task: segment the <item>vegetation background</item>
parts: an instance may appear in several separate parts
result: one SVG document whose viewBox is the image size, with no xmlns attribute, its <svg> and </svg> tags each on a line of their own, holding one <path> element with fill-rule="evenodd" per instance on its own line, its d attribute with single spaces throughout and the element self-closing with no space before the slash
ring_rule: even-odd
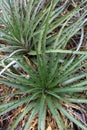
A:
<svg viewBox="0 0 87 130">
<path fill-rule="evenodd" d="M 0 13 L 0 130 L 63 130 L 87 130 L 87 51 L 86 53 L 87 47 L 87 0 L 30 0 L 29 5 L 27 0 L 20 1 L 14 0 L 9 2 L 9 0 L 5 2 L 1 0 Z"/>
</svg>

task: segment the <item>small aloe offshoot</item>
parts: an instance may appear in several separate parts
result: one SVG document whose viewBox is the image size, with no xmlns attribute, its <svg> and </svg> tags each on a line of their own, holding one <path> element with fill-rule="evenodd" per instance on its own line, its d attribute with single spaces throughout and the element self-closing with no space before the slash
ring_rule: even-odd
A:
<svg viewBox="0 0 87 130">
<path fill-rule="evenodd" d="M 41 9 L 40 10 L 41 0 L 18 0 L 14 0 L 12 1 L 8 0 L 8 2 L 1 0 L 0 4 L 2 12 L 2 14 L 0 17 L 0 24 L 2 24 L 4 28 L 0 28 L 0 39 L 1 43 L 7 43 L 6 46 L 0 48 L 0 52 L 4 52 L 10 56 L 8 57 L 10 57 L 15 54 L 21 54 L 23 55 L 28 53 L 32 54 L 29 52 L 35 51 L 34 45 L 36 42 L 36 45 L 40 52 L 42 45 L 38 44 L 38 39 L 40 40 L 41 35 L 43 35 L 44 29 L 47 25 L 47 21 L 46 23 L 49 13 L 50 13 L 47 31 L 46 32 L 46 45 L 47 49 L 53 49 L 54 43 L 55 43 L 56 50 L 57 49 L 63 49 L 66 45 L 67 43 L 70 39 L 72 37 L 78 32 L 85 23 L 86 22 L 85 18 L 87 13 L 87 11 L 83 11 L 85 12 L 77 19 L 73 22 L 68 22 L 78 13 L 83 9 L 84 5 L 86 2 L 86 0 L 79 5 L 71 11 L 70 12 L 65 14 L 66 15 L 62 15 L 62 13 L 66 7 L 68 3 L 67 1 L 62 5 L 58 7 L 55 6 L 58 5 L 60 1 L 58 0 L 56 0 L 52 1 L 45 6 Z M 54 30 L 59 30 L 54 33 L 53 34 Z M 40 43 L 42 44 L 43 43 L 39 42 Z M 52 3 L 52 7 L 51 5 Z"/>
</svg>

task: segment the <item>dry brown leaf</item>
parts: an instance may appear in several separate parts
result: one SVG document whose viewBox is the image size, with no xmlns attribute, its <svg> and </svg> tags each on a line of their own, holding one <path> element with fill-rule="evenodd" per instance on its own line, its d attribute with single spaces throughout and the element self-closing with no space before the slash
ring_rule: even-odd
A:
<svg viewBox="0 0 87 130">
<path fill-rule="evenodd" d="M 51 126 L 48 126 L 47 130 L 52 130 Z"/>
</svg>

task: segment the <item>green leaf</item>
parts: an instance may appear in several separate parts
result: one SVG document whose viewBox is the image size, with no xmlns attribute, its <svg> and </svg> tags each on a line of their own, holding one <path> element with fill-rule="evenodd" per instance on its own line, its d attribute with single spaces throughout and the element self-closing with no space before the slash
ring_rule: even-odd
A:
<svg viewBox="0 0 87 130">
<path fill-rule="evenodd" d="M 40 107 L 39 105 L 40 110 L 39 108 L 38 121 L 38 130 L 45 130 L 45 125 L 46 111 L 46 107 L 45 103 L 46 99 L 45 95 L 42 95 L 40 102 Z"/>
<path fill-rule="evenodd" d="M 83 86 L 80 87 L 75 85 L 75 88 L 74 86 L 70 87 L 57 88 L 54 89 L 54 92 L 61 93 L 68 93 L 68 92 L 72 93 L 77 92 L 86 91 L 87 90 L 87 86 L 83 87 Z"/>
<path fill-rule="evenodd" d="M 54 104 L 51 98 L 49 98 L 51 97 L 47 98 L 47 104 L 53 116 L 56 121 L 59 128 L 59 129 L 63 130 L 64 128 L 63 129 L 64 124 L 63 126 L 63 121 L 60 116 L 55 105 Z"/>
<path fill-rule="evenodd" d="M 12 103 L 14 103 L 14 104 L 10 106 L 9 105 L 11 104 L 9 103 L 7 104 L 8 106 L 9 107 L 5 109 L 1 111 L 0 115 L 2 115 L 9 111 L 11 111 L 11 110 L 16 108 L 21 105 L 25 103 L 28 103 L 28 105 L 30 101 L 35 100 L 38 96 L 39 93 L 35 93 L 34 95 L 26 97 L 27 98 L 22 98 L 22 99 Z M 4 107 L 4 105 L 0 106 L 3 107 Z"/>
<path fill-rule="evenodd" d="M 24 118 L 25 115 L 31 111 L 34 105 L 32 102 L 31 104 L 30 104 L 24 108 L 23 112 L 20 113 L 12 124 L 8 129 L 11 130 L 15 129 L 20 121 Z"/>
<path fill-rule="evenodd" d="M 86 77 L 87 75 L 87 73 L 82 73 L 81 75 L 81 73 L 77 75 L 74 75 L 71 77 L 67 79 L 65 79 L 67 80 L 63 82 L 62 85 L 64 86 L 75 82 L 76 81 Z"/>
<path fill-rule="evenodd" d="M 68 98 L 67 100 L 74 103 L 83 103 L 87 104 L 87 99 L 85 98 L 75 98 L 71 97 L 73 98 Z"/>
<path fill-rule="evenodd" d="M 29 116 L 25 125 L 24 130 L 27 130 L 30 126 L 31 121 L 33 120 L 38 112 L 39 108 L 39 103 L 37 101 L 34 107 L 31 112 L 30 116 Z"/>
</svg>

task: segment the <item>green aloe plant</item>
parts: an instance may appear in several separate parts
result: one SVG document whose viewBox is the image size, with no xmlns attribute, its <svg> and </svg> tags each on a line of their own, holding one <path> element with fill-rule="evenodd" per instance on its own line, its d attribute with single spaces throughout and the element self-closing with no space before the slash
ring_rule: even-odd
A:
<svg viewBox="0 0 87 130">
<path fill-rule="evenodd" d="M 46 126 L 45 124 L 47 111 L 49 110 L 52 114 L 53 117 L 57 123 L 59 129 L 61 130 L 65 130 L 70 129 L 66 126 L 64 122 L 64 118 L 66 117 L 71 121 L 75 123 L 76 125 L 85 130 L 87 129 L 87 128 L 86 124 L 82 123 L 80 119 L 75 117 L 73 112 L 68 110 L 70 108 L 85 112 L 79 107 L 79 103 L 87 103 L 87 99 L 85 94 L 81 93 L 84 91 L 87 91 L 87 81 L 86 79 L 87 73 L 85 72 L 80 71 L 82 67 L 86 67 L 87 63 L 82 64 L 82 60 L 83 62 L 87 57 L 87 56 L 82 55 L 75 58 L 74 59 L 72 63 L 71 62 L 71 57 L 64 58 L 66 54 L 60 53 L 62 54 L 58 53 L 58 55 L 53 54 L 47 55 L 44 53 L 40 55 L 37 52 L 37 61 L 35 67 L 24 57 L 20 57 L 18 61 L 17 59 L 17 63 L 23 70 L 18 74 L 11 70 L 9 71 L 4 72 L 4 77 L 6 78 L 0 78 L 0 82 L 3 83 L 9 87 L 11 86 L 18 89 L 17 90 L 17 91 L 11 94 L 9 94 L 10 97 L 14 97 L 17 95 L 26 95 L 17 100 L 18 99 L 12 98 L 15 99 L 5 104 L 3 103 L 0 104 L 0 115 L 2 115 L 9 111 L 10 111 L 16 108 L 21 105 L 25 104 L 23 108 L 23 111 L 21 112 L 20 113 L 12 124 L 12 126 L 7 129 L 12 130 L 17 127 L 18 123 L 27 115 L 27 120 L 23 129 L 28 130 L 31 125 L 32 120 L 37 116 L 38 118 L 38 130 L 45 130 Z M 4 98 L 9 95 L 6 95 L 1 98 L 5 99 Z M 26 72 L 24 73 L 21 72 Z"/>
<path fill-rule="evenodd" d="M 62 15 L 62 13 L 67 6 L 68 2 L 66 1 L 63 5 L 59 6 L 58 5 L 59 3 L 60 5 L 60 0 L 56 0 L 49 2 L 48 2 L 47 6 L 43 6 L 43 8 L 40 8 L 41 4 L 42 1 L 40 0 L 14 0 L 12 1 L 8 0 L 8 2 L 1 0 L 1 1 L 0 5 L 2 10 L 2 14 L 0 17 L 0 22 L 3 26 L 3 28 L 0 28 L 0 42 L 7 42 L 7 46 L 1 46 L 0 51 L 3 52 L 8 53 L 9 57 L 10 57 L 15 54 L 21 54 L 23 55 L 28 53 L 31 54 L 30 52 L 35 51 L 34 45 L 36 42 L 36 45 L 40 52 L 42 45 L 40 45 L 40 41 L 38 44 L 38 40 L 40 40 L 41 35 L 43 35 L 45 27 L 47 27 L 45 42 L 47 49 L 53 49 L 54 44 L 55 42 L 55 48 L 58 49 L 63 49 L 66 45 L 67 43 L 70 39 L 72 37 L 79 31 L 86 22 L 86 17 L 87 11 L 85 10 L 80 17 L 73 22 L 71 19 L 74 17 L 76 17 L 77 13 L 82 10 L 86 2 L 86 0 L 79 5 L 71 11 L 70 12 L 65 14 L 66 15 Z M 56 7 L 57 4 L 58 7 Z M 48 25 L 47 23 L 48 21 Z"/>
</svg>

